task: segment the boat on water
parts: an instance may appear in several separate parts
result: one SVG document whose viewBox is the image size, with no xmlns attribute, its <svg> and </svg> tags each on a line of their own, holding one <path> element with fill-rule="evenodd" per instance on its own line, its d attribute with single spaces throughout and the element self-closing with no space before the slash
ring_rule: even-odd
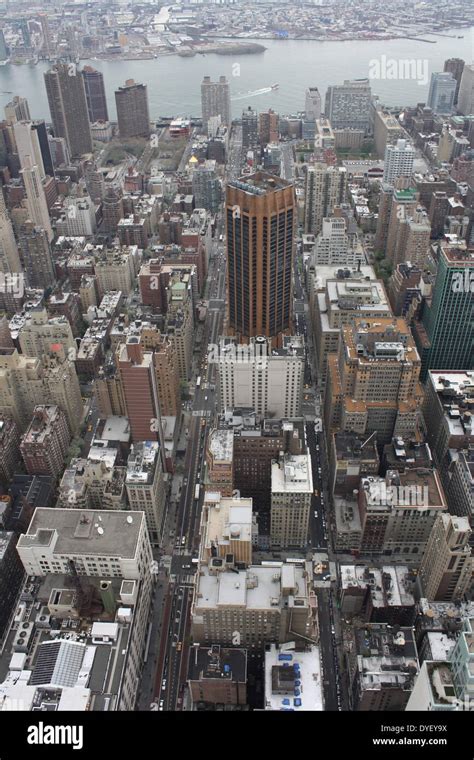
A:
<svg viewBox="0 0 474 760">
<path fill-rule="evenodd" d="M 271 86 L 272 91 L 273 90 L 275 90 L 279 88 L 279 84 L 277 83 L 273 84 Z"/>
</svg>

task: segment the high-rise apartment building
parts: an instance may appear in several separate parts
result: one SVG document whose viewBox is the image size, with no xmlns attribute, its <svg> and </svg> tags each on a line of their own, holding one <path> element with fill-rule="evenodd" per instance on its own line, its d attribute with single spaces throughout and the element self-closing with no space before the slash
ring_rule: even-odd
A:
<svg viewBox="0 0 474 760">
<path fill-rule="evenodd" d="M 369 130 L 371 102 L 372 98 L 370 82 L 367 78 L 359 80 L 345 80 L 342 85 L 334 85 L 327 88 L 325 103 L 325 115 L 330 121 L 334 129 L 347 128 Z"/>
<path fill-rule="evenodd" d="M 447 511 L 447 504 L 438 473 L 427 468 L 412 467 L 402 472 L 388 470 L 384 478 L 369 476 L 361 479 L 358 491 L 359 512 L 361 527 L 360 552 L 370 555 L 376 553 L 395 556 L 397 560 L 410 561 L 416 554 L 416 559 L 420 561 L 431 537 L 433 528 L 438 516 Z"/>
<path fill-rule="evenodd" d="M 194 169 L 192 177 L 192 187 L 196 208 L 204 208 L 212 213 L 216 213 L 221 203 L 222 195 L 221 184 L 216 171 L 216 160 L 206 160 L 204 163 L 200 164 Z"/>
<path fill-rule="evenodd" d="M 341 279 L 331 279 L 326 281 L 325 290 L 316 294 L 312 317 L 316 348 L 316 362 L 319 376 L 324 386 L 326 380 L 327 362 L 329 354 L 337 352 L 341 327 L 351 322 L 355 316 L 368 318 L 391 317 L 391 308 L 382 282 L 370 280 L 341 277 Z"/>
<path fill-rule="evenodd" d="M 464 115 L 468 115 L 474 113 L 474 64 L 465 64 L 464 66 L 459 88 L 457 108 L 460 113 Z"/>
<path fill-rule="evenodd" d="M 456 86 L 454 104 L 456 105 L 458 101 L 459 89 L 463 71 L 465 63 L 464 60 L 457 58 L 447 59 L 444 63 L 444 72 L 448 72 L 452 74 L 456 81 Z"/>
<path fill-rule="evenodd" d="M 51 405 L 37 405 L 34 409 L 31 421 L 22 439 L 20 448 L 27 473 L 31 475 L 50 475 L 55 479 L 63 472 L 65 459 L 70 441 L 70 434 L 65 414 L 59 407 Z"/>
<path fill-rule="evenodd" d="M 84 66 L 81 72 L 83 78 L 89 118 L 91 124 L 98 121 L 108 122 L 108 113 L 103 74 L 89 66 Z"/>
<path fill-rule="evenodd" d="M 55 137 L 61 137 L 65 139 L 70 153 L 73 158 L 92 152 L 92 143 L 83 78 L 75 65 L 71 63 L 57 63 L 44 74 L 47 94 Z"/>
<path fill-rule="evenodd" d="M 412 177 L 415 154 L 414 149 L 410 142 L 400 138 L 394 145 L 387 145 L 385 152 L 383 181 L 390 184 L 394 184 L 395 180 L 401 177 Z"/>
<path fill-rule="evenodd" d="M 20 172 L 26 191 L 26 202 L 29 218 L 35 225 L 42 228 L 45 232 L 49 242 L 53 239 L 54 234 L 51 225 L 45 193 L 41 179 L 41 172 L 39 167 L 34 164 L 31 156 L 26 156 L 23 167 Z"/>
<path fill-rule="evenodd" d="M 304 548 L 308 542 L 309 523 L 313 486 L 311 459 L 309 454 L 298 455 L 284 454 L 272 463 L 271 480 L 271 516 L 270 539 L 271 545 L 277 549 Z"/>
<path fill-rule="evenodd" d="M 376 152 L 378 157 L 383 158 L 388 144 L 395 144 L 398 139 L 407 139 L 407 133 L 401 125 L 397 118 L 381 109 L 374 110 L 374 137 Z"/>
<path fill-rule="evenodd" d="M 427 104 L 436 114 L 450 114 L 454 111 L 455 98 L 458 85 L 454 76 L 448 72 L 436 72 L 431 75 L 430 87 Z"/>
<path fill-rule="evenodd" d="M 304 227 L 305 234 L 318 235 L 321 231 L 324 217 L 328 217 L 333 214 L 335 207 L 345 202 L 347 190 L 347 172 L 345 167 L 330 166 L 324 163 L 318 163 L 307 168 L 305 184 Z"/>
<path fill-rule="evenodd" d="M 166 470 L 166 462 L 162 426 L 161 414 L 154 362 L 154 355 L 152 350 L 145 350 L 139 336 L 130 335 L 125 343 L 120 346 L 117 351 L 117 362 L 120 375 L 121 387 L 126 408 L 126 413 L 130 423 L 131 435 L 133 443 L 145 441 L 158 441 L 160 445 L 160 452 L 163 469 Z"/>
<path fill-rule="evenodd" d="M 420 565 L 419 575 L 422 591 L 422 596 L 431 601 L 439 601 L 448 602 L 462 600 L 464 596 L 471 586 L 474 566 L 469 541 L 471 530 L 467 517 L 459 517 L 448 514 L 440 514 L 433 528 Z"/>
<path fill-rule="evenodd" d="M 267 111 L 259 114 L 259 141 L 261 146 L 264 147 L 269 143 L 277 143 L 279 139 L 279 115 L 271 109 Z"/>
<path fill-rule="evenodd" d="M 428 258 L 431 233 L 431 226 L 428 215 L 423 206 L 417 206 L 412 212 L 405 215 L 399 214 L 392 215 L 390 222 L 389 234 L 386 253 L 386 257 L 391 261 L 394 267 L 404 261 L 408 262 L 421 268 L 425 266 Z"/>
<path fill-rule="evenodd" d="M 390 442 L 394 435 L 411 436 L 418 427 L 419 408 L 423 397 L 419 379 L 421 362 L 410 329 L 403 318 L 379 318 L 375 320 L 359 318 L 342 327 L 338 353 L 328 356 L 328 370 L 325 399 L 325 426 L 328 437 L 337 430 L 344 430 L 370 434 L 376 430 L 379 444 Z"/>
<path fill-rule="evenodd" d="M 0 481 L 5 487 L 9 487 L 11 481 L 20 461 L 20 433 L 17 425 L 13 418 L 5 415 L 0 415 Z"/>
<path fill-rule="evenodd" d="M 71 434 L 75 434 L 80 425 L 83 409 L 80 386 L 75 369 L 74 363 L 67 358 L 66 353 L 60 344 L 53 344 L 47 354 L 43 354 L 41 358 L 26 356 L 11 348 L 0 350 L 0 414 L 6 414 L 14 418 L 21 431 L 25 431 L 30 421 L 34 408 L 38 403 L 58 405 L 66 415 Z"/>
<path fill-rule="evenodd" d="M 272 339 L 276 345 L 281 344 L 281 337 L 292 329 L 292 269 L 296 228 L 296 206 L 294 185 L 271 174 L 258 172 L 227 184 L 226 205 L 228 328 L 245 343 L 250 337 L 265 336 Z"/>
<path fill-rule="evenodd" d="M 380 244 L 379 250 L 383 251 L 389 260 L 395 260 L 399 258 L 397 251 L 400 247 L 398 244 L 401 227 L 414 213 L 418 206 L 418 195 L 414 187 L 404 187 L 409 184 L 409 180 L 400 179 L 397 183 L 405 186 L 398 188 L 384 184 L 382 190 L 382 202 L 380 210 L 376 238 L 376 244 Z"/>
<path fill-rule="evenodd" d="M 10 124 L 14 124 L 15 122 L 25 120 L 29 122 L 31 118 L 27 99 L 20 96 L 14 96 L 12 100 L 5 106 L 5 115 L 6 121 Z"/>
<path fill-rule="evenodd" d="M 460 370 L 474 367 L 473 309 L 474 253 L 463 246 L 457 247 L 444 245 L 438 247 L 437 272 L 431 300 L 426 303 L 420 321 L 415 323 L 415 338 L 422 363 L 420 380 L 424 380 L 429 369 L 444 370 Z"/>
<path fill-rule="evenodd" d="M 250 106 L 242 112 L 242 147 L 244 152 L 249 151 L 256 151 L 258 147 L 258 140 L 259 136 L 258 131 L 258 115 L 256 110 L 253 110 Z"/>
<path fill-rule="evenodd" d="M 342 216 L 333 216 L 335 217 L 323 218 L 321 231 L 317 237 L 314 245 L 313 258 L 313 262 L 314 266 L 333 266 L 356 267 L 365 261 L 365 257 L 363 249 L 359 241 L 347 235 L 347 224 L 346 219 Z"/>
<path fill-rule="evenodd" d="M 49 352 L 53 344 L 61 344 L 67 353 L 76 346 L 69 320 L 64 316 L 49 317 L 45 307 L 38 307 L 27 312 L 18 331 L 18 342 L 22 352 L 26 356 L 34 356 L 39 357 Z"/>
<path fill-rule="evenodd" d="M 304 373 L 304 344 L 302 338 L 285 336 L 281 348 L 273 349 L 269 341 L 262 337 L 251 338 L 248 345 L 240 345 L 234 338 L 221 339 L 217 360 L 220 406 L 221 411 L 237 408 L 253 408 L 257 414 L 267 416 L 272 415 L 282 418 L 293 418 L 300 415 Z"/>
<path fill-rule="evenodd" d="M 145 441 L 132 444 L 127 464 L 127 471 L 125 480 L 128 499 L 131 510 L 144 511 L 151 543 L 157 545 L 160 539 L 165 503 L 166 492 L 162 464 L 159 449 L 159 443 L 155 441 Z"/>
<path fill-rule="evenodd" d="M 147 86 L 136 82 L 132 79 L 128 79 L 123 86 L 119 87 L 115 92 L 115 95 L 119 133 L 121 138 L 138 137 L 149 137 L 150 133 L 150 119 L 147 90 Z"/>
<path fill-rule="evenodd" d="M 209 118 L 220 116 L 222 124 L 230 128 L 231 118 L 230 85 L 225 76 L 220 76 L 219 81 L 213 82 L 209 76 L 205 76 L 201 85 L 201 108 L 202 114 L 203 130 L 207 131 Z"/>
</svg>

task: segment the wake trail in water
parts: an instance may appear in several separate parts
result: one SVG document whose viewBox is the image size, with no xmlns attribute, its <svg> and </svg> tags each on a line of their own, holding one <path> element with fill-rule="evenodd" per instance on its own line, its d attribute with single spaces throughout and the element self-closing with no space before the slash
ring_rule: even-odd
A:
<svg viewBox="0 0 474 760">
<path fill-rule="evenodd" d="M 231 97 L 231 100 L 235 101 L 236 100 L 240 100 L 245 99 L 251 97 L 262 95 L 268 93 L 272 91 L 272 87 L 266 87 L 257 90 L 251 91 L 242 95 L 239 95 Z"/>
</svg>

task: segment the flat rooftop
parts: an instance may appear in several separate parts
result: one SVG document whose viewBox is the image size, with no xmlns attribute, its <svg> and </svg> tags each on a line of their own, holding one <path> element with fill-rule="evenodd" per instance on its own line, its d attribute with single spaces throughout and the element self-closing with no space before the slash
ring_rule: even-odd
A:
<svg viewBox="0 0 474 760">
<path fill-rule="evenodd" d="M 224 607 L 231 607 L 253 609 L 277 610 L 286 605 L 300 607 L 308 606 L 309 602 L 306 589 L 306 580 L 303 568 L 299 567 L 294 567 L 295 594 L 283 597 L 282 592 L 283 572 L 284 568 L 283 563 L 275 563 L 275 566 L 252 566 L 247 569 L 236 572 L 228 571 L 222 571 L 215 574 L 210 574 L 208 566 L 201 564 L 199 574 L 196 578 L 195 608 L 198 615 L 201 610 Z"/>
<path fill-rule="evenodd" d="M 279 649 L 273 643 L 269 651 L 265 652 L 265 710 L 294 711 L 320 711 L 324 710 L 323 701 L 322 676 L 320 662 L 320 652 L 318 646 L 310 646 L 307 651 L 295 651 L 294 642 L 282 645 Z"/>
<path fill-rule="evenodd" d="M 144 513 L 136 511 L 84 510 L 53 508 L 36 508 L 26 534 L 21 534 L 17 547 L 46 546 L 54 545 L 54 554 L 91 554 L 119 556 L 123 558 L 134 558 L 142 525 L 145 518 Z M 101 528 L 101 534 L 97 528 Z"/>
<path fill-rule="evenodd" d="M 233 457 L 233 442 L 234 438 L 232 430 L 218 429 L 216 430 L 212 430 L 208 439 L 208 449 L 210 453 L 215 461 L 231 461 Z"/>
<path fill-rule="evenodd" d="M 271 192 L 275 192 L 286 187 L 290 187 L 292 183 L 277 176 L 269 173 L 261 172 L 255 172 L 254 174 L 246 175 L 228 183 L 228 186 L 235 188 L 252 195 L 264 195 Z"/>
<path fill-rule="evenodd" d="M 247 650 L 239 648 L 228 648 L 214 645 L 210 647 L 196 646 L 191 647 L 189 656 L 188 679 L 193 681 L 208 680 L 226 680 L 244 683 L 247 678 Z"/>
</svg>

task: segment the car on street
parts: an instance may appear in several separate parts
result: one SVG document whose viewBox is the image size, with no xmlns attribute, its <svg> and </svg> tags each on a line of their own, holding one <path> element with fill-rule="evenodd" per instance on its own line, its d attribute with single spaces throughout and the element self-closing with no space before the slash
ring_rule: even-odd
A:
<svg viewBox="0 0 474 760">
<path fill-rule="evenodd" d="M 167 681 L 165 680 L 167 679 L 163 679 L 162 684 L 162 690 L 165 690 Z"/>
</svg>

